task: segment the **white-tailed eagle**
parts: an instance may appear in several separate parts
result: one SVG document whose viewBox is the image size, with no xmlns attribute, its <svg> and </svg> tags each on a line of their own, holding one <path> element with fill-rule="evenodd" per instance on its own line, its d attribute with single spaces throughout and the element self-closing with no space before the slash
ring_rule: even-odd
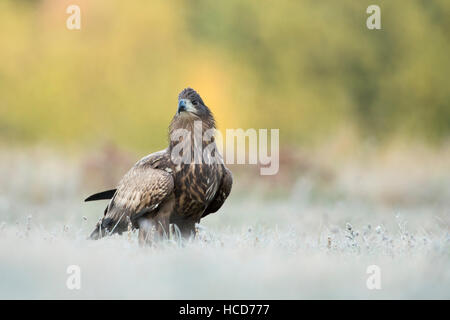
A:
<svg viewBox="0 0 450 320">
<path fill-rule="evenodd" d="M 195 230 L 195 224 L 199 223 L 200 219 L 219 210 L 230 193 L 232 185 L 232 175 L 230 170 L 226 167 L 220 154 L 216 149 L 214 135 L 203 135 L 209 130 L 215 130 L 215 120 L 210 110 L 196 91 L 190 88 L 185 88 L 178 96 L 178 109 L 169 127 L 169 146 L 164 150 L 148 155 L 136 163 L 125 175 L 118 184 L 117 188 L 92 195 L 84 201 L 89 201 L 105 199 L 110 199 L 109 203 L 104 212 L 103 218 L 98 222 L 89 238 L 96 239 L 114 233 L 122 233 L 130 227 L 139 229 L 139 239 L 141 243 L 148 242 L 169 232 L 169 225 L 173 224 L 177 226 L 183 236 L 190 236 Z M 202 135 L 200 139 L 194 134 L 199 123 Z M 186 148 L 179 152 L 180 144 L 189 140 L 191 144 L 183 144 Z M 182 157 L 191 154 L 190 161 L 179 161 Z M 211 154 L 205 156 L 205 149 L 210 150 Z M 196 144 L 195 139 L 200 142 Z M 200 153 L 202 160 L 198 157 Z"/>
</svg>

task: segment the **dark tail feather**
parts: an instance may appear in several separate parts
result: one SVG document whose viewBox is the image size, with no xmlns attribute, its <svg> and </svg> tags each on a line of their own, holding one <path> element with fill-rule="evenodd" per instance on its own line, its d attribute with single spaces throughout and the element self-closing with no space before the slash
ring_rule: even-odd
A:
<svg viewBox="0 0 450 320">
<path fill-rule="evenodd" d="M 88 238 L 90 240 L 97 240 L 102 237 L 101 222 L 100 220 L 96 225 L 94 230 L 92 232 Z"/>
<path fill-rule="evenodd" d="M 117 189 L 112 189 L 110 190 L 109 190 L 94 194 L 90 196 L 83 201 L 87 202 L 89 201 L 104 200 L 111 199 L 114 195 Z"/>
</svg>

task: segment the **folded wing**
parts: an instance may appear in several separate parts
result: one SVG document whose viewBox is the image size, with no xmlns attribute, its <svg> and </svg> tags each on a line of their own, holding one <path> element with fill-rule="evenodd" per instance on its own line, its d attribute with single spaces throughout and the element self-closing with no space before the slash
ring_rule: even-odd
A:
<svg viewBox="0 0 450 320">
<path fill-rule="evenodd" d="M 125 175 L 119 183 L 118 187 L 105 212 L 103 219 L 99 222 L 90 238 L 97 238 L 107 233 L 124 232 L 127 228 L 129 219 L 134 224 L 138 218 L 146 214 L 154 213 L 164 201 L 172 192 L 174 187 L 174 182 L 171 174 L 159 169 L 155 169 L 145 163 L 138 163 Z"/>
<path fill-rule="evenodd" d="M 219 187 L 214 198 L 203 213 L 202 218 L 206 217 L 206 216 L 219 210 L 229 195 L 231 191 L 233 180 L 231 171 L 228 168 L 224 167 L 225 170 L 224 173 L 220 187 Z"/>
</svg>

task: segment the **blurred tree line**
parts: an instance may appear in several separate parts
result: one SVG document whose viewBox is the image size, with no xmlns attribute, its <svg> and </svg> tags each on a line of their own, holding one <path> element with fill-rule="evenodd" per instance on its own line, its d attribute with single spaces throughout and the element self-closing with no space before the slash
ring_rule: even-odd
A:
<svg viewBox="0 0 450 320">
<path fill-rule="evenodd" d="M 168 124 L 176 109 L 177 95 L 182 88 L 190 86 L 198 90 L 215 114 L 220 128 L 280 128 L 281 141 L 287 144 L 320 143 L 344 128 L 354 131 L 360 137 L 373 139 L 381 143 L 395 137 L 439 143 L 448 139 L 450 132 L 450 92 L 447 79 L 450 69 L 450 2 L 445 0 L 357 1 L 352 0 L 294 1 L 237 0 L 217 1 L 205 0 L 171 1 L 157 0 L 132 2 L 104 0 L 2 0 L 0 4 L 0 140 L 15 144 L 48 141 L 63 145 L 95 145 L 102 141 L 109 141 L 138 150 L 165 147 Z M 66 9 L 69 4 L 78 4 L 81 9 L 82 30 L 71 31 L 66 28 Z M 381 6 L 382 31 L 366 29 L 367 8 L 371 3 Z"/>
</svg>

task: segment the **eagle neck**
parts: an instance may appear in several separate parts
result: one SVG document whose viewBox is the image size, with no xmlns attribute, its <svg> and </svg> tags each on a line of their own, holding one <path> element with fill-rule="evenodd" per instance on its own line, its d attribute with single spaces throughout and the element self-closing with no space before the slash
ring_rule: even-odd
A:
<svg viewBox="0 0 450 320">
<path fill-rule="evenodd" d="M 194 143 L 194 141 L 199 142 L 201 139 L 202 143 L 201 144 L 203 148 L 213 142 L 214 142 L 214 132 L 211 136 L 211 130 L 215 130 L 215 123 L 213 118 L 208 121 L 201 120 L 200 118 L 181 118 L 176 116 L 172 121 L 169 128 L 169 150 L 172 150 L 175 146 L 179 144 L 181 140 L 185 139 L 189 135 L 191 143 L 191 151 L 200 143 Z"/>
</svg>

